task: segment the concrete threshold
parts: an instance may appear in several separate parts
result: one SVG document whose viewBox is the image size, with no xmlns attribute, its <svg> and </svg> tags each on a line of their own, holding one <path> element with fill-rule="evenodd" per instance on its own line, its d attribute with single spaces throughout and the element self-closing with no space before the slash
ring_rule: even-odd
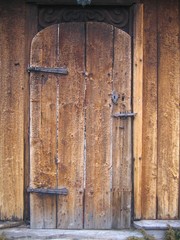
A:
<svg viewBox="0 0 180 240">
<path fill-rule="evenodd" d="M 22 226 L 17 228 L 11 227 L 13 228 L 0 229 L 0 235 L 5 236 L 5 239 L 13 239 L 28 240 L 32 239 L 36 240 L 45 239 L 49 239 L 53 240 L 54 239 L 75 240 L 88 240 L 92 239 L 105 240 L 124 240 L 129 238 L 130 237 L 142 237 L 141 231 L 133 229 L 129 230 L 71 230 L 49 229 L 31 229 L 25 226 Z M 164 238 L 164 231 L 162 230 L 157 231 L 149 230 L 148 229 L 147 233 L 155 237 L 155 239 L 159 240 L 163 240 Z"/>
<path fill-rule="evenodd" d="M 165 230 L 169 228 L 169 226 L 173 228 L 179 228 L 180 230 L 180 220 L 141 220 L 137 221 L 134 221 L 133 226 L 138 229 L 153 230 Z"/>
</svg>

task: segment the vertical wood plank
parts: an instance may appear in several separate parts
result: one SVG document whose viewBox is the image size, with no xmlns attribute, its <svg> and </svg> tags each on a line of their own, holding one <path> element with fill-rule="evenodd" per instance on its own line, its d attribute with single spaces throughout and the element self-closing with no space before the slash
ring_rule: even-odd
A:
<svg viewBox="0 0 180 240">
<path fill-rule="evenodd" d="M 134 120 L 133 129 L 133 145 L 134 167 L 134 219 L 140 219 L 142 215 L 142 211 L 141 207 L 142 201 L 142 109 L 143 75 L 143 5 L 138 3 L 135 7 L 134 34 L 134 48 L 133 71 L 133 111 L 137 114 Z"/>
<path fill-rule="evenodd" d="M 30 87 L 29 80 L 29 75 L 27 71 L 26 70 L 26 74 L 24 76 L 24 90 L 25 94 L 24 101 L 24 164 L 25 162 L 24 171 L 25 176 L 24 181 L 24 219 L 25 221 L 30 219 L 30 197 L 26 190 L 30 183 L 30 154 L 29 129 L 30 125 L 29 121 L 30 105 L 30 92 L 29 85 Z M 27 30 L 25 35 L 26 39 L 25 54 L 25 64 L 24 68 L 26 69 L 29 64 L 30 60 L 30 56 L 31 42 L 33 38 L 36 34 L 38 30 L 37 29 L 37 5 L 31 4 L 26 4 L 26 28 Z"/>
<path fill-rule="evenodd" d="M 84 118 L 85 120 L 84 111 L 84 102 L 85 84 L 84 80 L 85 60 L 85 38 L 84 23 L 69 23 L 67 24 L 62 24 L 61 23 L 59 33 L 60 59 L 59 60 L 61 65 L 66 65 L 69 71 L 67 76 L 61 78 L 59 84 L 59 114 L 58 147 L 58 186 L 64 186 L 69 190 L 68 196 L 58 196 L 58 211 L 57 228 L 75 229 L 79 229 L 83 228 L 83 201 L 84 181 L 83 177 L 84 171 Z"/>
<path fill-rule="evenodd" d="M 43 188 L 54 188 L 57 186 L 56 165 L 56 96 L 57 98 L 56 89 L 57 89 L 56 82 L 56 78 L 54 74 L 31 73 L 30 84 L 30 138 L 31 150 L 30 154 L 31 162 L 31 179 L 30 183 L 31 187 L 36 188 L 40 187 Z M 32 43 L 31 52 L 31 60 L 30 62 L 31 66 L 52 67 L 56 67 L 57 63 L 58 30 L 58 26 L 55 25 L 37 34 Z M 30 198 L 31 202 L 31 228 L 56 228 L 56 196 L 52 196 L 35 194 L 31 194 Z"/>
<path fill-rule="evenodd" d="M 143 76 L 143 139 L 142 162 L 142 219 L 156 219 L 156 198 L 157 190 L 156 192 L 157 184 L 157 0 L 150 1 L 146 0 L 144 2 L 144 19 L 143 17 L 144 25 L 144 47 Z"/>
<path fill-rule="evenodd" d="M 23 125 L 24 117 L 23 113 L 24 103 L 24 56 L 25 38 L 24 34 L 25 24 L 25 9 L 24 2 L 20 0 L 15 1 L 1 1 L 0 8 L 0 76 L 0 220 L 23 220 L 24 202 L 23 196 L 24 190 L 24 130 Z"/>
<path fill-rule="evenodd" d="M 179 218 L 177 219 L 180 219 L 180 156 L 179 159 L 179 204 L 178 202 L 179 216 L 178 215 Z M 180 155 L 180 110 L 179 112 L 179 157 Z M 180 3 L 179 6 L 178 10 L 179 9 L 178 15 L 179 13 L 179 27 L 180 25 Z M 179 50 L 180 48 L 180 37 L 179 39 Z M 179 66 L 179 75 L 180 73 L 180 64 Z M 179 98 L 179 107 L 180 105 L 180 97 Z M 179 36 L 180 34 L 180 26 L 179 28 Z M 180 82 L 179 84 L 179 92 L 180 90 Z M 179 63 L 180 61 L 180 54 L 179 56 Z M 178 94 L 180 95 L 180 93 Z"/>
<path fill-rule="evenodd" d="M 122 119 L 118 118 L 113 118 L 112 155 L 112 213 L 113 217 L 112 222 L 112 228 L 119 229 L 125 228 L 129 228 L 131 224 L 131 205 L 132 183 L 132 150 L 131 127 L 131 118 Z M 117 104 L 113 104 L 113 114 L 120 112 L 132 112 L 131 105 L 131 37 L 127 34 L 120 30 L 115 28 L 114 39 L 114 54 L 113 77 L 113 90 L 118 94 L 119 98 Z"/>
<path fill-rule="evenodd" d="M 179 80 L 180 76 L 179 69 L 179 18 L 179 0 L 165 1 L 158 0 L 158 30 L 159 34 L 158 39 L 158 62 L 159 66 L 158 71 L 158 219 L 174 219 L 178 218 L 178 208 L 179 200 L 178 196 L 179 186 L 179 95 Z"/>
<path fill-rule="evenodd" d="M 86 167 L 86 181 L 85 204 L 85 228 L 90 229 L 94 228 L 97 229 L 107 229 L 111 228 L 111 170 L 112 160 L 111 145 L 112 137 L 111 120 L 112 122 L 111 113 L 112 73 L 113 39 L 113 30 L 112 26 L 101 23 L 87 23 L 87 45 L 86 58 L 87 56 L 86 65 L 87 77 L 86 84 L 87 82 L 86 107 Z"/>
</svg>

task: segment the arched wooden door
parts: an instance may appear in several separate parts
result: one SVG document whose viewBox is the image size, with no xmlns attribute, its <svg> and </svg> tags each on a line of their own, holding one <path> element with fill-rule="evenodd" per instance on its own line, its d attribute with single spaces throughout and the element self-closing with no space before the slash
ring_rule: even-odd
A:
<svg viewBox="0 0 180 240">
<path fill-rule="evenodd" d="M 67 23 L 51 26 L 40 32 L 33 39 L 31 49 L 30 70 L 30 186 L 28 190 L 30 194 L 30 206 L 31 228 L 92 229 L 118 229 L 130 227 L 131 218 L 131 195 L 132 191 L 131 164 L 131 118 L 126 116 L 131 112 L 131 37 L 123 31 L 105 23 Z"/>
</svg>

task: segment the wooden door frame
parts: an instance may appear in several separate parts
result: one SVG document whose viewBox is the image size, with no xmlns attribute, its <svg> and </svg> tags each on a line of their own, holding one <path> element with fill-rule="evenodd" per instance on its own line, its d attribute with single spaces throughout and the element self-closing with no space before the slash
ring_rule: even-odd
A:
<svg viewBox="0 0 180 240">
<path fill-rule="evenodd" d="M 142 181 L 141 182 L 142 176 L 142 134 L 143 114 L 142 110 L 143 106 L 143 4 L 136 4 L 134 14 L 133 37 L 133 84 L 132 82 L 133 88 L 133 111 L 137 114 L 133 122 L 133 193 L 134 198 L 133 201 L 134 214 L 133 219 L 141 219 L 141 203 L 142 199 L 141 195 L 142 185 L 141 187 Z"/>
<path fill-rule="evenodd" d="M 136 4 L 141 2 L 141 0 L 102 0 L 92 0 L 91 3 L 91 5 L 99 5 L 103 6 L 108 5 L 125 6 L 129 6 L 133 4 Z M 34 3 L 40 5 L 77 5 L 77 1 L 75 0 L 26 0 L 27 3 Z"/>
<path fill-rule="evenodd" d="M 141 219 L 141 195 L 142 161 L 142 124 L 143 90 L 143 4 L 139 3 L 141 0 L 124 0 L 120 1 L 112 0 L 107 0 L 103 2 L 103 5 L 131 5 L 134 3 L 133 31 L 132 42 L 132 51 L 133 55 L 132 64 L 132 79 L 133 111 L 137 114 L 133 122 L 133 151 L 132 155 L 133 161 L 133 167 L 132 171 L 133 173 L 132 179 L 133 183 L 133 197 L 132 210 L 134 219 Z M 29 185 L 30 171 L 29 173 L 30 165 L 30 160 L 29 129 L 29 121 L 30 117 L 29 106 L 30 93 L 29 86 L 29 75 L 30 74 L 26 73 L 26 77 L 25 88 L 27 92 L 27 95 L 24 101 L 24 134 L 25 132 L 24 140 L 24 164 L 25 168 L 24 173 L 24 220 L 28 222 L 30 217 L 29 204 L 29 195 L 27 192 L 27 188 Z M 43 4 L 47 4 L 47 2 L 57 4 L 57 1 L 43 0 L 27 0 L 27 2 L 32 4 L 27 4 L 26 11 L 26 28 L 28 33 L 26 36 L 26 68 L 29 64 L 30 54 L 31 42 L 33 38 L 38 32 L 38 8 L 36 4 L 40 3 Z M 100 5 L 100 1 L 93 1 L 93 5 Z M 72 4 L 71 0 L 67 1 L 70 4 Z M 65 3 L 61 0 L 61 4 Z"/>
</svg>

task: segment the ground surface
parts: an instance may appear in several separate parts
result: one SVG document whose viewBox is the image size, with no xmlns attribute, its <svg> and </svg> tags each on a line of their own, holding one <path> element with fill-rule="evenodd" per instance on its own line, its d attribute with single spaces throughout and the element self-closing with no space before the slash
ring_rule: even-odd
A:
<svg viewBox="0 0 180 240">
<path fill-rule="evenodd" d="M 0 234 L 4 235 L 7 239 L 17 239 L 24 240 L 33 239 L 37 240 L 44 239 L 51 239 L 82 240 L 94 239 L 103 240 L 124 240 L 131 236 L 142 237 L 142 235 L 139 231 L 135 230 L 122 230 L 118 231 L 112 230 L 111 231 L 107 230 L 58 230 L 54 229 L 50 230 L 43 230 L 45 229 L 40 230 L 18 227 L 20 228 L 10 228 L 2 229 L 0 230 Z M 157 231 L 149 230 L 147 232 L 152 235 L 156 237 L 157 240 L 162 240 L 164 235 L 164 231 L 160 230 Z"/>
<path fill-rule="evenodd" d="M 32 239 L 36 240 L 45 239 L 53 239 L 76 240 L 86 240 L 90 239 L 107 240 L 124 240 L 131 236 L 138 237 L 142 237 L 141 231 L 136 229 L 126 230 L 71 230 L 49 229 L 30 229 L 29 226 L 24 225 L 20 222 L 0 222 L 0 235 L 4 236 L 8 239 L 13 239 L 28 240 Z M 165 229 L 169 226 L 177 228 L 180 228 L 180 220 L 176 221 L 170 220 L 172 221 L 158 220 L 143 220 L 134 222 L 134 227 L 141 229 L 146 229 L 147 233 L 153 236 L 158 240 L 164 240 Z"/>
</svg>

